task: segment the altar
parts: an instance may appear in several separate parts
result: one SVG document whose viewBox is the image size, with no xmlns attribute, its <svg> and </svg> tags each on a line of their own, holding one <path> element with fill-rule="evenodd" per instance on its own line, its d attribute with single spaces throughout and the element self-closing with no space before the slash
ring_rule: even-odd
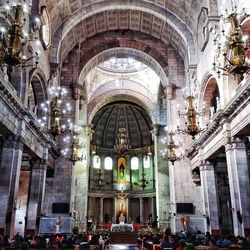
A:
<svg viewBox="0 0 250 250">
<path fill-rule="evenodd" d="M 112 224 L 111 227 L 111 232 L 132 232 L 133 230 L 133 224 L 129 224 L 123 223 L 125 224 Z"/>
</svg>

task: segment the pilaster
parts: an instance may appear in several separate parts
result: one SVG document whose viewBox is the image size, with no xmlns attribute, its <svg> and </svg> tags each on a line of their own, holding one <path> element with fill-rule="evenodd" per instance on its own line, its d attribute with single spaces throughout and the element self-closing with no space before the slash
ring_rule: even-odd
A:
<svg viewBox="0 0 250 250">
<path fill-rule="evenodd" d="M 231 202 L 231 208 L 233 220 L 234 234 L 239 235 L 245 236 L 245 230 L 250 230 L 250 209 L 249 211 L 250 203 L 250 197 L 249 192 L 250 188 L 249 179 L 249 174 L 247 162 L 247 153 L 245 145 L 243 141 L 239 138 L 232 137 L 228 137 L 225 144 L 226 158 L 228 171 L 229 183 Z"/>
<path fill-rule="evenodd" d="M 205 231 L 209 231 L 211 233 L 215 232 L 218 233 L 219 229 L 219 219 L 218 212 L 217 197 L 216 184 L 214 170 L 214 166 L 209 162 L 207 161 L 200 165 L 200 172 L 201 184 L 203 200 L 203 214 L 205 221 L 204 220 L 205 227 Z"/>
<path fill-rule="evenodd" d="M 0 201 L 1 199 L 0 208 L 0 229 L 4 230 L 5 234 L 9 234 L 11 238 L 14 233 L 15 213 L 16 201 L 20 175 L 21 163 L 22 159 L 23 147 L 22 138 L 12 135 L 8 135 L 3 142 L 2 157 L 0 169 L 1 176 L 0 181 Z"/>
<path fill-rule="evenodd" d="M 39 159 L 33 159 L 35 160 L 31 160 L 31 169 L 32 167 L 31 174 L 30 187 L 29 194 L 27 212 L 27 217 L 26 232 L 30 234 L 34 234 L 34 235 L 38 233 L 38 229 L 42 203 L 44 197 L 44 193 L 46 176 L 46 171 L 47 167 L 45 163 L 45 160 Z"/>
</svg>

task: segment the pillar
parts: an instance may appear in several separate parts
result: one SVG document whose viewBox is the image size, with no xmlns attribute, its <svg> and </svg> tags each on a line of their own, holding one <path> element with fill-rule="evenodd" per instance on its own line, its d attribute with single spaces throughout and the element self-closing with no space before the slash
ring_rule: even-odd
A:
<svg viewBox="0 0 250 250">
<path fill-rule="evenodd" d="M 227 142 L 225 146 L 226 154 L 227 167 L 228 171 L 229 183 L 231 203 L 231 208 L 233 221 L 234 233 L 236 235 L 240 235 L 245 236 L 245 231 L 250 229 L 250 197 L 249 192 L 250 188 L 249 179 L 249 174 L 247 162 L 247 153 L 245 143 L 238 138 L 228 138 Z"/>
<path fill-rule="evenodd" d="M 44 196 L 45 185 L 46 175 L 46 170 L 47 168 L 44 160 L 38 159 L 36 159 L 31 161 L 31 176 L 29 194 L 28 201 L 27 214 L 27 218 L 26 233 L 28 234 L 35 235 L 38 233 L 39 227 L 39 222 L 41 210 L 42 203 Z"/>
<path fill-rule="evenodd" d="M 156 199 L 156 214 L 157 218 L 156 218 L 159 222 L 158 226 L 164 228 L 170 227 L 169 226 L 170 222 L 166 216 L 166 214 L 168 214 L 171 209 L 170 204 L 170 200 L 169 177 L 169 169 L 168 162 L 161 157 L 161 150 L 162 150 L 167 146 L 162 142 L 162 138 L 166 137 L 166 132 L 163 126 L 162 126 L 158 124 L 154 124 L 154 128 L 153 133 L 154 137 L 154 150 L 155 154 L 154 155 L 155 177 Z"/>
<path fill-rule="evenodd" d="M 20 137 L 14 136 L 9 134 L 5 139 L 3 144 L 1 165 L 0 170 L 1 175 L 0 182 L 0 231 L 10 235 L 11 238 L 15 234 L 14 229 L 15 219 L 16 201 L 20 175 L 21 166 L 23 149 L 23 144 Z"/>
<path fill-rule="evenodd" d="M 100 217 L 99 215 L 100 224 L 103 224 L 103 197 L 100 197 Z"/>
<path fill-rule="evenodd" d="M 201 183 L 203 206 L 203 215 L 205 220 L 204 225 L 205 223 L 205 231 L 209 231 L 211 233 L 218 233 L 219 229 L 219 218 L 218 214 L 217 195 L 216 184 L 214 171 L 214 167 L 209 161 L 203 163 L 200 167 L 200 173 Z"/>
<path fill-rule="evenodd" d="M 151 209 L 152 219 L 151 223 L 154 221 L 155 217 L 155 204 L 154 197 L 151 197 Z"/>
<path fill-rule="evenodd" d="M 144 222 L 144 202 L 143 198 L 140 198 L 140 223 L 143 224 Z"/>
</svg>

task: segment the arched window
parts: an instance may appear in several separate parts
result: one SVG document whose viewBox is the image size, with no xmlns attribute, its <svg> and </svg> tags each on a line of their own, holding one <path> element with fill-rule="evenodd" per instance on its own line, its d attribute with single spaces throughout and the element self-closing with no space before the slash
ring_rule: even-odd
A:
<svg viewBox="0 0 250 250">
<path fill-rule="evenodd" d="M 137 157 L 133 157 L 131 160 L 131 169 L 134 170 L 138 170 L 139 168 L 139 159 Z"/>
<path fill-rule="evenodd" d="M 99 156 L 97 155 L 96 154 L 93 158 L 93 168 L 100 169 L 101 165 L 101 161 Z"/>
<path fill-rule="evenodd" d="M 107 170 L 112 170 L 113 168 L 113 161 L 111 157 L 106 157 L 104 163 L 104 169 Z"/>
<path fill-rule="evenodd" d="M 151 160 L 152 159 L 148 156 L 144 156 L 143 160 L 143 164 L 144 168 L 150 168 Z"/>
</svg>

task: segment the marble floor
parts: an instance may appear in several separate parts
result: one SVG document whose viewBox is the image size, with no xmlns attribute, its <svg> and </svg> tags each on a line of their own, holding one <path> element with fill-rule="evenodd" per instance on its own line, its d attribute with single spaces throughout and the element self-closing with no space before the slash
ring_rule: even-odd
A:
<svg viewBox="0 0 250 250">
<path fill-rule="evenodd" d="M 108 245 L 105 249 L 106 250 L 139 250 L 138 246 L 137 245 L 125 244 L 112 244 Z"/>
</svg>

